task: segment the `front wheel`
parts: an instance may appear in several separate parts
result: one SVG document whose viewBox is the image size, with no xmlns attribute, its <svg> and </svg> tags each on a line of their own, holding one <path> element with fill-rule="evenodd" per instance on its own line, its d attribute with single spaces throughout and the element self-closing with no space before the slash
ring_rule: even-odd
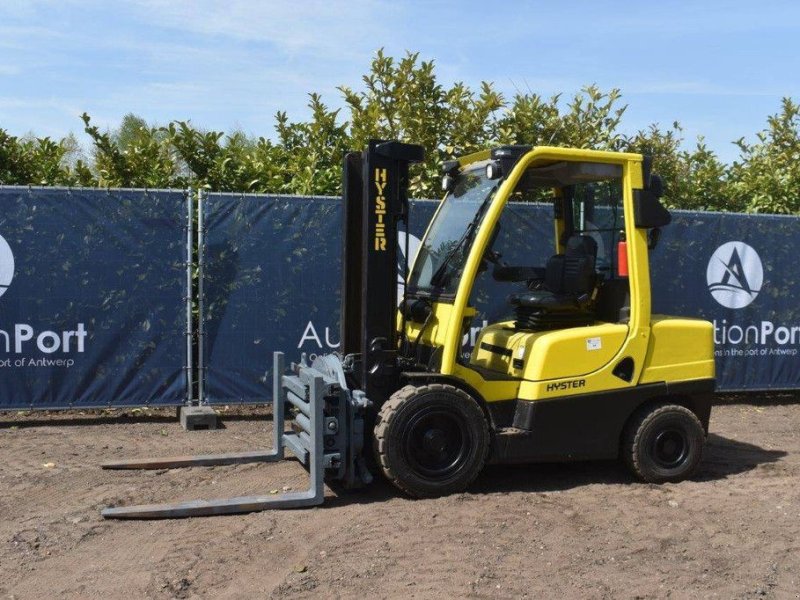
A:
<svg viewBox="0 0 800 600">
<path fill-rule="evenodd" d="M 623 442 L 622 455 L 627 465 L 638 478 L 649 483 L 678 482 L 690 477 L 695 471 L 701 459 L 705 438 L 705 432 L 700 421 L 692 411 L 680 405 L 662 404 L 642 410 L 632 418 L 626 429 Z"/>
<path fill-rule="evenodd" d="M 486 418 L 475 400 L 464 391 L 449 385 L 431 384 L 422 387 L 406 386 L 394 394 L 382 407 L 374 430 L 376 459 L 383 473 L 394 485 L 413 497 L 436 497 L 462 491 L 476 478 L 484 465 L 489 447 L 489 432 Z"/>
</svg>

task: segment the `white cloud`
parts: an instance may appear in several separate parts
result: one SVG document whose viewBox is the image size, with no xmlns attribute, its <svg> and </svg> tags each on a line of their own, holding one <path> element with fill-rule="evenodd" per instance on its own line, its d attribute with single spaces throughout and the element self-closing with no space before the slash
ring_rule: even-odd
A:
<svg viewBox="0 0 800 600">
<path fill-rule="evenodd" d="M 391 32 L 391 24 L 398 8 L 384 0 L 342 0 L 264 1 L 230 0 L 223 3 L 210 0 L 134 0 L 129 5 L 134 11 L 160 26 L 203 35 L 224 37 L 241 42 L 256 42 L 269 43 L 282 52 L 292 55 L 300 54 L 321 55 L 331 58 L 342 58 L 360 54 L 364 46 L 373 49 L 382 45 Z"/>
</svg>

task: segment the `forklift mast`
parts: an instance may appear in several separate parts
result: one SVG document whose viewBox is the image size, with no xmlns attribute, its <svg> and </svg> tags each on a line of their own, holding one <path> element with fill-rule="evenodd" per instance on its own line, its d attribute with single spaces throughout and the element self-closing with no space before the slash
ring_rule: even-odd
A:
<svg viewBox="0 0 800 600">
<path fill-rule="evenodd" d="M 343 357 L 351 356 L 354 387 L 363 390 L 371 401 L 379 406 L 396 390 L 399 373 L 397 328 L 398 226 L 401 221 L 408 227 L 408 165 L 424 161 L 424 150 L 422 146 L 391 141 L 371 140 L 366 151 L 347 153 L 344 162 L 343 202 L 343 243 L 342 262 L 343 280 L 341 302 L 341 350 Z"/>
</svg>

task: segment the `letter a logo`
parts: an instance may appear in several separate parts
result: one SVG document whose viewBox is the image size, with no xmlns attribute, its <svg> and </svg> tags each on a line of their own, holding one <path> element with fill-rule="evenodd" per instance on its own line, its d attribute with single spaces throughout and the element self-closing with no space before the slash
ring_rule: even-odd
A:
<svg viewBox="0 0 800 600">
<path fill-rule="evenodd" d="M 4 238 L 0 235 L 0 298 L 6 292 L 12 281 L 15 269 L 14 257 L 10 247 Z"/>
<path fill-rule="evenodd" d="M 763 281 L 763 267 L 758 253 L 751 247 L 743 242 L 733 241 L 724 244 L 715 251 L 708 264 L 707 271 L 707 282 L 709 291 L 718 303 L 727 308 L 737 309 L 745 307 L 754 301 L 761 289 Z"/>
</svg>

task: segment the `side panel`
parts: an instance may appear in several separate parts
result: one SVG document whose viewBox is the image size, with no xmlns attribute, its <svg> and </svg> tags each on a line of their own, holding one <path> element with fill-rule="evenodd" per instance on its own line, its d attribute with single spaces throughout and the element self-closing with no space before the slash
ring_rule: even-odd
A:
<svg viewBox="0 0 800 600">
<path fill-rule="evenodd" d="M 485 328 L 479 337 L 471 364 L 479 369 L 491 370 L 499 376 L 518 377 L 518 399 L 530 401 L 548 400 L 583 393 L 599 393 L 611 390 L 634 389 L 637 379 L 633 375 L 626 379 L 614 371 L 626 358 L 633 361 L 633 373 L 642 370 L 647 349 L 640 336 L 630 336 L 628 328 L 625 324 L 604 324 L 543 333 L 515 332 L 502 323 Z M 524 371 L 513 368 L 520 348 L 524 349 Z M 472 369 L 460 367 L 462 373 Z"/>
<path fill-rule="evenodd" d="M 547 332 L 516 331 L 510 323 L 491 325 L 483 330 L 477 342 L 471 364 L 531 381 L 539 381 L 587 375 L 601 369 L 610 363 L 619 352 L 628 335 L 628 327 L 623 324 L 606 323 L 585 327 L 579 327 Z"/>
<path fill-rule="evenodd" d="M 584 375 L 597 371 L 607 366 L 619 352 L 628 335 L 628 327 L 623 324 L 607 324 L 563 330 L 540 338 L 526 350 L 527 359 L 525 365 L 524 378 L 531 380 L 544 380 Z"/>
<path fill-rule="evenodd" d="M 713 378 L 715 374 L 713 331 L 713 325 L 709 322 L 697 319 L 661 317 L 652 320 L 650 345 L 641 378 L 641 383 L 649 383 L 657 381 L 680 381 Z"/>
</svg>

